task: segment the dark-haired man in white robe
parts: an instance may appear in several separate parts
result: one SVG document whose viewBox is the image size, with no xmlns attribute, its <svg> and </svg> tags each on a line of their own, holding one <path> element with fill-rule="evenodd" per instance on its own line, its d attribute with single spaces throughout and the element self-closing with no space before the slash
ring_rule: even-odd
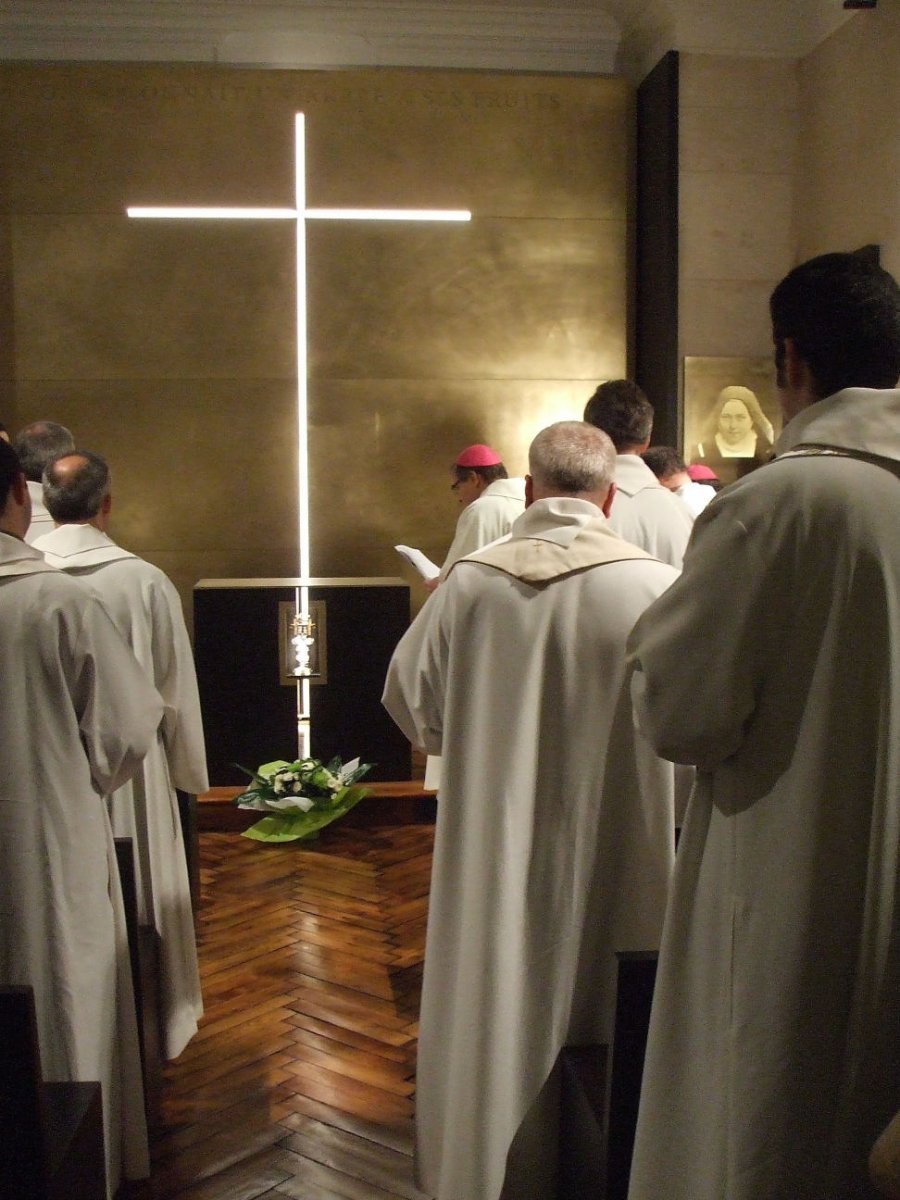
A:
<svg viewBox="0 0 900 1200">
<path fill-rule="evenodd" d="M 110 822 L 101 796 L 125 783 L 155 740 L 164 705 L 99 601 L 51 565 L 23 539 L 30 522 L 30 497 L 14 451 L 0 440 L 0 651 L 5 689 L 0 724 L 0 985 L 27 984 L 34 988 L 42 1071 L 48 1081 L 101 1081 L 109 1195 L 113 1196 L 121 1178 L 141 1179 L 149 1173 L 141 1068 L 124 913 Z"/>
<path fill-rule="evenodd" d="M 612 440 L 617 453 L 615 474 L 616 494 L 609 515 L 610 527 L 621 537 L 660 559 L 680 569 L 691 532 L 694 515 L 682 499 L 663 486 L 640 456 L 648 449 L 653 426 L 654 409 L 641 389 L 629 379 L 607 381 L 599 385 L 585 406 L 584 420 L 604 431 Z"/>
<path fill-rule="evenodd" d="M 176 1059 L 197 1029 L 202 1002 L 188 872 L 175 788 L 194 794 L 208 790 L 204 741 L 194 661 L 177 591 L 162 570 L 116 545 L 106 533 L 112 504 L 108 466 L 100 456 L 87 451 L 60 456 L 44 469 L 44 500 L 58 528 L 38 538 L 34 545 L 51 562 L 101 597 L 117 626 L 165 702 L 165 715 L 156 740 L 134 777 L 107 799 L 114 835 L 133 839 L 140 922 L 154 927 L 159 937 L 160 977 L 160 1036 L 165 1058 Z"/>
<path fill-rule="evenodd" d="M 613 535 L 604 516 L 612 500 L 615 453 L 605 433 L 580 422 L 562 422 L 541 432 L 531 446 L 527 511 L 514 523 L 510 537 L 457 562 L 399 644 L 389 669 L 383 703 L 410 740 L 443 758 L 426 948 L 416 1096 L 417 1166 L 421 1188 L 439 1200 L 530 1200 L 555 1195 L 558 1117 L 554 1102 L 557 1057 L 565 1045 L 609 1042 L 613 1018 L 617 951 L 657 948 L 673 855 L 673 769 L 656 757 L 634 728 L 624 660 L 625 638 L 640 613 L 674 581 L 678 571 Z"/>
<path fill-rule="evenodd" d="M 724 490 L 697 520 L 681 578 L 639 621 L 630 643 L 640 724 L 662 755 L 699 768 L 682 835 L 657 977 L 629 1194 L 632 1200 L 862 1200 L 876 1196 L 866 1165 L 872 1143 L 900 1106 L 900 392 L 900 287 L 886 272 L 857 255 L 834 253 L 796 267 L 773 292 L 771 305 L 780 398 L 787 423 L 772 461 Z"/>
</svg>

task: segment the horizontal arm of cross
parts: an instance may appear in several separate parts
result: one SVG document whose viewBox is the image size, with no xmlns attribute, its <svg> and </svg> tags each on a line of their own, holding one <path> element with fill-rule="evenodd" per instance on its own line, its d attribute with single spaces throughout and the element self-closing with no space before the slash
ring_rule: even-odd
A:
<svg viewBox="0 0 900 1200">
<path fill-rule="evenodd" d="M 209 219 L 232 220 L 331 220 L 450 222 L 466 222 L 471 220 L 471 211 L 465 210 L 308 208 L 301 211 L 295 208 L 195 207 L 170 207 L 134 206 L 126 209 L 128 217 L 143 219 Z"/>
</svg>

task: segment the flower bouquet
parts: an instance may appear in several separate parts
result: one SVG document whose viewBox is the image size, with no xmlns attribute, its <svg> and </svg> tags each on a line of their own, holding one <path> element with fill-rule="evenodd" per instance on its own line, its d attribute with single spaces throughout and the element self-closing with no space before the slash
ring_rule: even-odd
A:
<svg viewBox="0 0 900 1200">
<path fill-rule="evenodd" d="M 241 808 L 268 814 L 243 832 L 243 836 L 263 842 L 278 843 L 301 839 L 310 840 L 316 837 L 321 829 L 348 812 L 370 792 L 368 788 L 355 786 L 356 782 L 371 769 L 372 764 L 362 763 L 356 758 L 344 766 L 337 757 L 324 766 L 318 759 L 306 758 L 291 762 L 279 760 L 264 764 L 254 772 L 238 767 L 254 781 L 249 789 L 236 797 L 234 803 Z"/>
</svg>

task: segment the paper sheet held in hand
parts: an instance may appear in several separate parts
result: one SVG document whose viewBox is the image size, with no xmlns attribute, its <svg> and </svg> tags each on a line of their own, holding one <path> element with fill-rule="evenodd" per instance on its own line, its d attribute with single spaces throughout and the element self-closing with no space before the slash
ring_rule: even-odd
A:
<svg viewBox="0 0 900 1200">
<path fill-rule="evenodd" d="M 440 568 L 425 555 L 420 550 L 403 545 L 397 545 L 393 547 L 413 566 L 426 581 L 436 578 L 440 573 Z"/>
</svg>

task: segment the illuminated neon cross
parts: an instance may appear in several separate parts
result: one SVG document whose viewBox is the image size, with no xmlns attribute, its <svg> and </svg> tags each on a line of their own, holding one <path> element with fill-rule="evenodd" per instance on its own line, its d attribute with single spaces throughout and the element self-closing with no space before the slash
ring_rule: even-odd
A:
<svg viewBox="0 0 900 1200">
<path fill-rule="evenodd" d="M 296 321 L 298 464 L 299 574 L 302 580 L 310 575 L 308 432 L 306 225 L 308 220 L 467 222 L 472 218 L 469 210 L 377 209 L 306 208 L 305 121 L 303 112 L 295 116 L 295 204 L 294 208 L 234 207 L 127 207 L 127 215 L 133 218 L 207 220 L 269 220 L 294 221 L 296 225 Z M 301 727 L 309 712 L 309 678 L 302 678 L 299 699 Z M 308 587 L 302 585 L 297 591 L 297 615 L 308 614 Z M 305 755 L 301 731 L 301 758 Z"/>
</svg>

